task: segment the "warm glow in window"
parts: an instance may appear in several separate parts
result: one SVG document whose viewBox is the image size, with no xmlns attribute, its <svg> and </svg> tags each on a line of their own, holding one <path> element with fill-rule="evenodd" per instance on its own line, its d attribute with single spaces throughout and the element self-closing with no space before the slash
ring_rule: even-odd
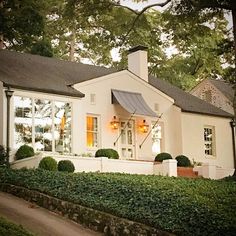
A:
<svg viewBox="0 0 236 236">
<path fill-rule="evenodd" d="M 98 118 L 94 116 L 87 116 L 87 147 L 98 147 Z"/>
</svg>

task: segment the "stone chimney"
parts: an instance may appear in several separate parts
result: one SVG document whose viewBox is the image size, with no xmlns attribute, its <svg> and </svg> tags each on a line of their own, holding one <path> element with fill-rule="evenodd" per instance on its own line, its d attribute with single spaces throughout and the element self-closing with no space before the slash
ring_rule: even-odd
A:
<svg viewBox="0 0 236 236">
<path fill-rule="evenodd" d="M 128 70 L 135 74 L 144 80 L 148 82 L 148 70 L 147 51 L 147 47 L 143 46 L 137 46 L 133 48 L 132 47 L 129 51 L 128 58 Z"/>
</svg>

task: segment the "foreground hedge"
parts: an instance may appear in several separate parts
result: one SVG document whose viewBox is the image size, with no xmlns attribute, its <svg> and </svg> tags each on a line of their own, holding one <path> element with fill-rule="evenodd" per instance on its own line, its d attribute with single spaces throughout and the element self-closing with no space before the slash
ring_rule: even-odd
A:
<svg viewBox="0 0 236 236">
<path fill-rule="evenodd" d="M 35 170 L 22 170 L 0 169 L 0 181 L 21 186 L 39 191 L 58 198 L 69 201 L 136 221 L 144 224 L 180 235 L 235 235 L 236 229 L 236 184 L 232 181 L 217 181 L 198 179 L 172 178 L 166 177 L 117 174 L 84 173 L 76 174 L 67 174 L 59 172 L 51 172 L 39 169 Z"/>
<path fill-rule="evenodd" d="M 3 236 L 33 236 L 33 234 L 32 234 L 27 231 L 21 226 L 19 226 L 10 222 L 5 219 L 1 217 L 0 218 L 0 235 Z"/>
</svg>

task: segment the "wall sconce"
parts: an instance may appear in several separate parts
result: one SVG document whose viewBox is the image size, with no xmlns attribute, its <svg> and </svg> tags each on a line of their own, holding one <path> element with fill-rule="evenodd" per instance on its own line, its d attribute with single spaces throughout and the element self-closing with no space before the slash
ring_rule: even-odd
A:
<svg viewBox="0 0 236 236">
<path fill-rule="evenodd" d="M 147 133 L 149 129 L 149 126 L 146 122 L 146 120 L 143 120 L 142 124 L 139 126 L 140 131 L 143 133 Z"/>
<path fill-rule="evenodd" d="M 110 123 L 112 129 L 118 129 L 119 125 L 119 121 L 117 120 L 116 116 L 113 116 L 113 119 Z"/>
</svg>

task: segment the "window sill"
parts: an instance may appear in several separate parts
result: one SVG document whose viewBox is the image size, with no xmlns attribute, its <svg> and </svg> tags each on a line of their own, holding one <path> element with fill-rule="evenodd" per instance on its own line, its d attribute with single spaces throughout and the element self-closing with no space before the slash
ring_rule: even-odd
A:
<svg viewBox="0 0 236 236">
<path fill-rule="evenodd" d="M 205 158 L 208 159 L 216 159 L 216 156 L 212 155 L 205 155 Z"/>
</svg>

